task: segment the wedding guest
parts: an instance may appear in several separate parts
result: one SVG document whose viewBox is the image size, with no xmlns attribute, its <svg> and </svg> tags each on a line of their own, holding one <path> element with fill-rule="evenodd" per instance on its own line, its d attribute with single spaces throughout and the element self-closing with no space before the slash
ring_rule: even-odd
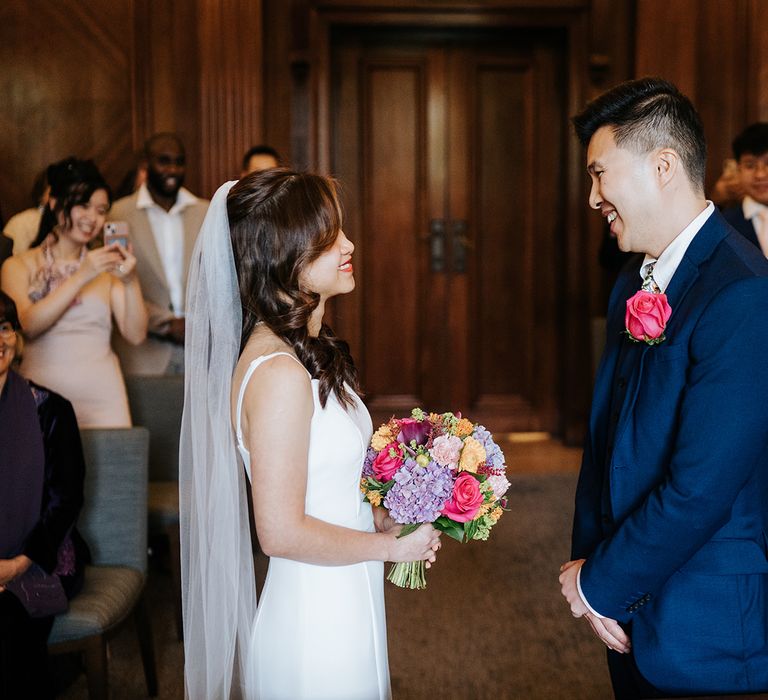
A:
<svg viewBox="0 0 768 700">
<path fill-rule="evenodd" d="M 622 250 L 646 255 L 621 271 L 609 301 L 606 349 L 596 378 L 590 424 L 576 494 L 571 560 L 561 567 L 560 584 L 573 616 L 585 618 L 608 649 L 608 662 L 616 698 L 647 698 L 768 692 L 768 562 L 765 537 L 768 518 L 768 361 L 768 324 L 762 321 L 768 304 L 768 261 L 726 222 L 704 195 L 706 148 L 702 124 L 691 102 L 670 83 L 653 77 L 622 83 L 594 100 L 574 120 L 578 137 L 587 150 L 587 169 L 592 181 L 588 204 L 606 219 Z"/>
<path fill-rule="evenodd" d="M 101 233 L 110 204 L 109 188 L 93 162 L 68 158 L 49 167 L 50 198 L 41 223 L 42 244 L 6 261 L 2 269 L 2 289 L 15 300 L 27 342 L 20 370 L 22 375 L 67 397 L 72 402 L 81 427 L 128 427 L 131 423 L 125 388 L 119 364 L 110 344 L 113 317 L 120 334 L 132 343 L 141 343 L 146 334 L 147 316 L 135 270 L 136 259 L 129 248 L 117 243 L 89 250 L 88 244 Z"/>
<path fill-rule="evenodd" d="M 31 200 L 34 206 L 16 214 L 9 219 L 4 228 L 4 234 L 14 241 L 13 253 L 17 254 L 26 250 L 32 246 L 38 235 L 42 216 L 49 197 L 50 189 L 47 179 L 47 169 L 45 169 L 36 176 L 32 189 Z"/>
<path fill-rule="evenodd" d="M 273 168 L 279 167 L 281 163 L 280 157 L 277 151 L 268 145 L 261 144 L 252 147 L 244 154 L 242 161 L 242 170 L 240 176 L 241 178 L 250 173 Z"/>
<path fill-rule="evenodd" d="M 270 168 L 221 187 L 214 197 L 200 235 L 191 270 L 185 402 L 180 457 L 180 494 L 186 690 L 191 700 L 234 695 L 257 698 L 390 698 L 382 561 L 434 561 L 440 534 L 425 524 L 404 538 L 384 510 L 363 502 L 358 487 L 372 429 L 370 416 L 357 394 L 357 374 L 347 346 L 322 320 L 328 299 L 354 290 L 353 245 L 343 233 L 340 206 L 333 183 L 324 177 Z M 250 481 L 256 530 L 262 549 L 270 558 L 267 580 L 256 617 L 254 573 L 247 512 L 246 483 L 237 455 L 238 451 Z"/>
<path fill-rule="evenodd" d="M 88 549 L 74 526 L 83 502 L 84 461 L 76 419 L 71 404 L 59 395 L 24 379 L 12 369 L 20 343 L 20 325 L 14 302 L 7 294 L 0 292 L 0 449 L 0 556 L 0 697 L 9 700 L 53 697 L 46 666 L 48 637 L 56 612 L 64 612 L 67 598 L 72 598 L 81 588 L 84 566 L 89 558 Z M 42 576 L 47 587 L 55 589 L 55 599 L 37 607 L 22 597 L 22 586 L 35 592 L 34 581 Z"/>
<path fill-rule="evenodd" d="M 146 167 L 146 179 L 134 194 L 118 200 L 110 210 L 109 220 L 128 222 L 137 264 L 136 269 L 149 313 L 148 337 L 140 345 L 132 345 L 116 338 L 114 344 L 125 374 L 156 375 L 183 373 L 185 326 L 184 309 L 188 267 L 195 241 L 207 209 L 208 201 L 197 197 L 183 187 L 187 166 L 186 153 L 179 136 L 169 133 L 159 133 L 150 137 L 144 147 L 144 163 Z"/>
<path fill-rule="evenodd" d="M 764 255 L 768 256 L 768 122 L 759 122 L 749 126 L 735 138 L 732 145 L 734 157 L 737 163 L 743 196 L 740 202 L 723 211 L 723 216 L 730 224 L 750 241 L 761 249 Z"/>
</svg>

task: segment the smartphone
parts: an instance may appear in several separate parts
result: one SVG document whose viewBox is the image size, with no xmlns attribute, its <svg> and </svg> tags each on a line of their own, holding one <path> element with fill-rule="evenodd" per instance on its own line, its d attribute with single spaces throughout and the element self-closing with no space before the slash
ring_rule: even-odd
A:
<svg viewBox="0 0 768 700">
<path fill-rule="evenodd" d="M 128 248 L 129 232 L 129 224 L 124 221 L 112 221 L 104 223 L 104 243 L 106 247 L 114 243 L 118 243 L 127 249 Z"/>
</svg>

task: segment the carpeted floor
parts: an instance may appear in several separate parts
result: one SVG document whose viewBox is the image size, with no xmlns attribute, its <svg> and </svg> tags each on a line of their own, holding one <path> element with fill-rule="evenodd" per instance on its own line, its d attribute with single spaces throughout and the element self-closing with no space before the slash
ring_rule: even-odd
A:
<svg viewBox="0 0 768 700">
<path fill-rule="evenodd" d="M 424 591 L 405 591 L 386 583 L 390 662 L 394 700 L 517 700 L 597 700 L 612 698 L 602 645 L 594 638 L 586 622 L 573 620 L 559 593 L 558 568 L 568 555 L 575 473 L 511 475 L 510 508 L 494 530 L 489 541 L 461 545 L 446 537 L 437 565 L 428 573 L 428 588 Z M 162 572 L 152 572 L 148 593 L 153 616 L 161 700 L 182 700 L 182 646 L 175 641 L 169 578 Z M 147 697 L 134 631 L 130 624 L 111 642 L 110 678 L 113 700 Z M 61 697 L 71 700 L 87 698 L 85 678 L 81 676 Z"/>
</svg>

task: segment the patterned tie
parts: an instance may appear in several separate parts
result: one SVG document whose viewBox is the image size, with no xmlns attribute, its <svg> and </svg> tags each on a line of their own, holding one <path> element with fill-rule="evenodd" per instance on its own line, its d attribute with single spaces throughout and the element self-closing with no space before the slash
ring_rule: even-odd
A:
<svg viewBox="0 0 768 700">
<path fill-rule="evenodd" d="M 757 239 L 764 255 L 768 257 L 768 208 L 762 207 L 755 217 Z"/>
<path fill-rule="evenodd" d="M 660 294 L 661 290 L 653 277 L 653 271 L 657 261 L 652 261 L 643 266 L 643 279 L 641 289 L 656 294 Z"/>
</svg>

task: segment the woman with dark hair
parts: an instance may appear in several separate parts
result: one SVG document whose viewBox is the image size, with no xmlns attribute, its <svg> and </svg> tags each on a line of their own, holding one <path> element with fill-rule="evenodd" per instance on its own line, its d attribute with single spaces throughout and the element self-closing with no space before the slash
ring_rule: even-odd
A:
<svg viewBox="0 0 768 700">
<path fill-rule="evenodd" d="M 0 603 L 0 697 L 9 700 L 53 697 L 46 672 L 47 640 L 55 614 L 66 609 L 66 601 L 80 589 L 84 565 L 88 558 L 88 550 L 74 526 L 83 501 L 84 461 L 77 424 L 71 404 L 60 396 L 23 379 L 12 368 L 19 342 L 20 327 L 14 301 L 0 291 L 0 484 Z M 41 585 L 49 594 L 41 601 L 33 596 Z M 28 599 L 24 591 L 30 591 L 34 594 Z"/>
<path fill-rule="evenodd" d="M 383 586 L 383 561 L 434 561 L 440 534 L 428 525 L 403 538 L 385 511 L 363 502 L 358 485 L 372 429 L 370 417 L 357 394 L 357 374 L 346 344 L 321 322 L 328 298 L 353 291 L 352 243 L 345 236 L 334 182 L 319 176 L 272 168 L 221 187 L 213 198 L 193 258 L 187 304 L 186 387 L 180 466 L 186 688 L 190 699 L 228 698 L 233 690 L 249 698 L 388 698 L 390 693 Z M 246 494 L 249 482 L 258 542 L 271 561 L 257 613 Z M 247 476 L 237 467 L 236 449 L 240 454 Z"/>
<path fill-rule="evenodd" d="M 111 202 L 109 188 L 93 162 L 69 158 L 48 167 L 50 197 L 41 221 L 38 245 L 6 261 L 2 269 L 2 287 L 16 302 L 27 342 L 20 372 L 37 383 L 53 388 L 72 401 L 81 427 L 127 427 L 131 424 L 124 384 L 118 361 L 110 346 L 113 317 L 120 333 L 131 343 L 139 344 L 146 337 L 147 315 L 135 270 L 136 260 L 129 248 L 117 243 L 89 250 L 89 244 L 100 235 Z"/>
</svg>

